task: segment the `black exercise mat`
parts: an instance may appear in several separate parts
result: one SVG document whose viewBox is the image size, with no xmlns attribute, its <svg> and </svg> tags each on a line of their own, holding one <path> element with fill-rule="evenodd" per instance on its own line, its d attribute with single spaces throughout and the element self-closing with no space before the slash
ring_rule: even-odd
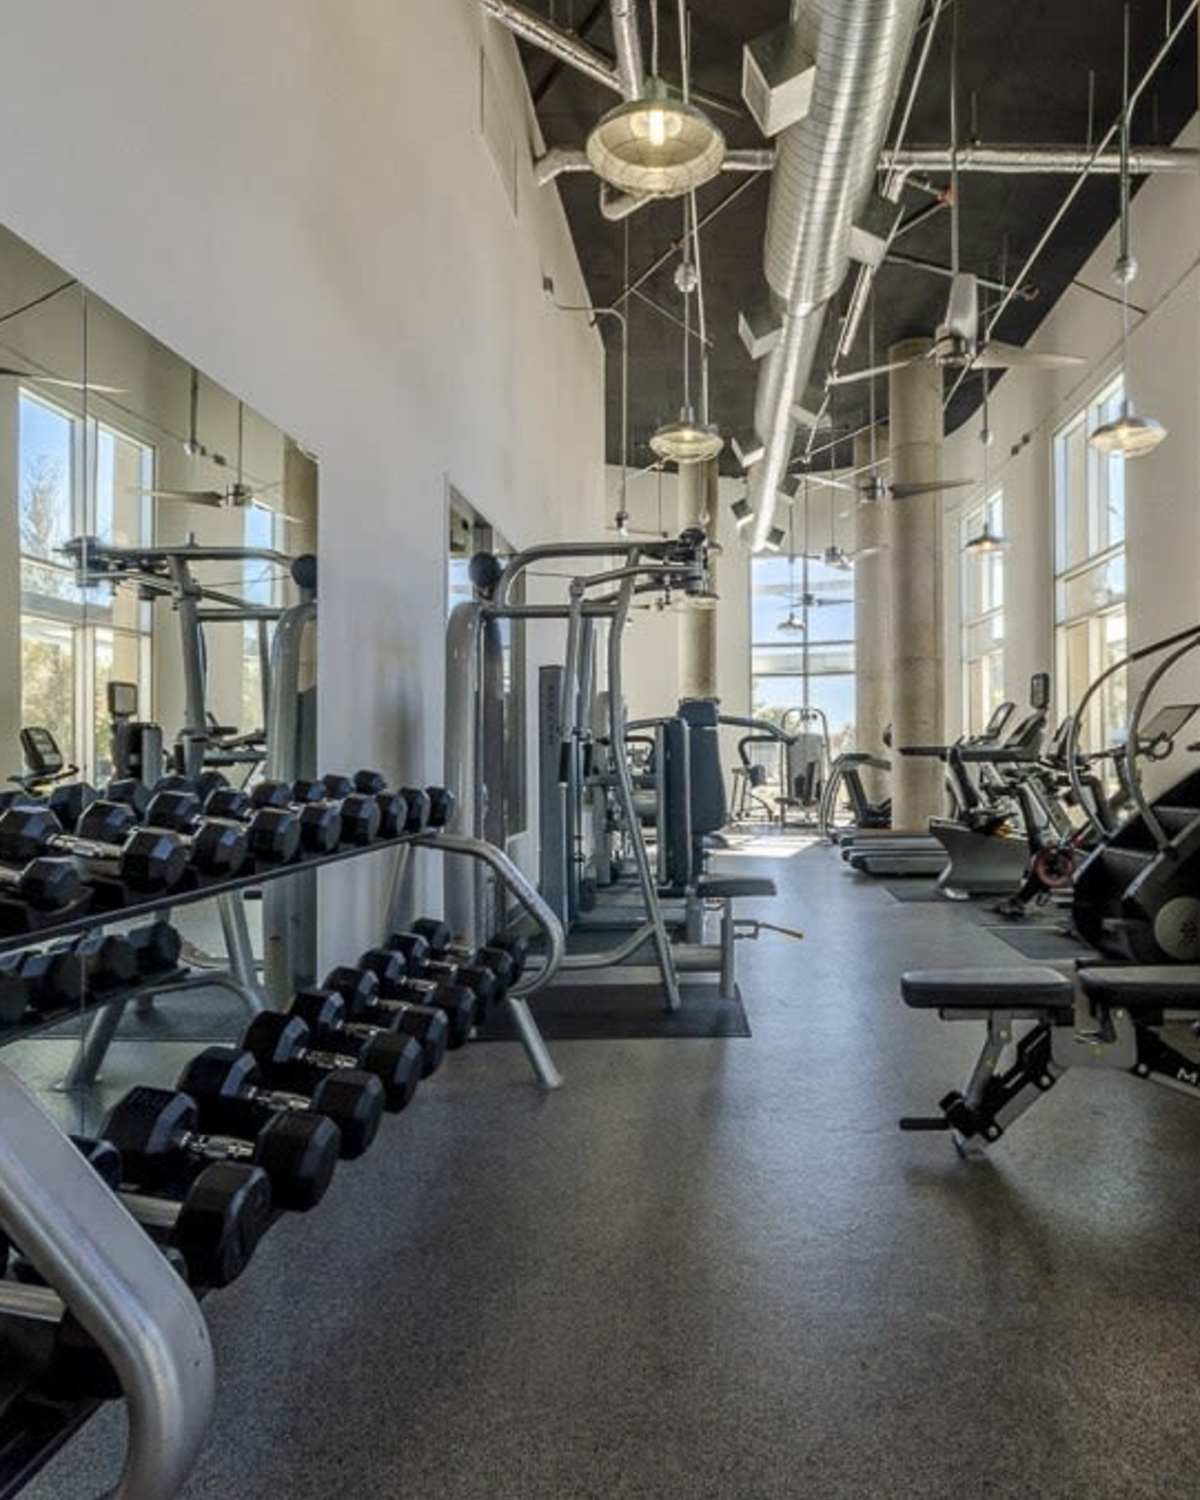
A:
<svg viewBox="0 0 1200 1500">
<path fill-rule="evenodd" d="M 168 992 L 156 998 L 151 1012 L 140 1015 L 133 1000 L 127 1005 L 116 1033 L 116 1040 L 123 1042 L 154 1042 L 233 1041 L 243 1033 L 251 1017 L 245 1004 L 229 991 L 215 988 Z M 77 1014 L 44 1031 L 42 1035 L 58 1039 L 79 1037 L 84 1023 Z M 95 1012 L 89 1010 L 87 1020 Z"/>
<path fill-rule="evenodd" d="M 1053 962 L 1073 961 L 1078 958 L 1089 959 L 1099 957 L 1096 951 L 1080 938 L 1064 934 L 1061 930 L 1048 930 L 1044 928 L 1014 929 L 1007 926 L 1003 928 L 989 927 L 985 929 L 1025 958 L 1036 961 Z"/>
<path fill-rule="evenodd" d="M 713 986 L 682 986 L 680 1011 L 668 1013 L 663 1007 L 662 992 L 658 985 L 557 985 L 534 995 L 528 1003 L 547 1042 L 625 1039 L 746 1038 L 752 1035 L 739 990 L 731 1000 L 721 1000 Z M 478 1041 L 514 1041 L 518 1039 L 505 1006 L 497 1007 L 474 1039 Z"/>
</svg>

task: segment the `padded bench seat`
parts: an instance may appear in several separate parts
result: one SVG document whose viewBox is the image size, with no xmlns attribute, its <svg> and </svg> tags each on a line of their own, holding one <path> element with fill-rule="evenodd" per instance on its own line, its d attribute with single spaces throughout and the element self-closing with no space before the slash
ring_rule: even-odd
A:
<svg viewBox="0 0 1200 1500">
<path fill-rule="evenodd" d="M 1028 966 L 912 971 L 902 976 L 901 989 L 905 1003 L 912 1008 L 963 1011 L 971 1010 L 994 1011 L 1058 1010 L 1070 1014 L 1074 1008 L 1072 980 L 1051 968 Z"/>
<path fill-rule="evenodd" d="M 1200 965 L 1172 965 L 1136 966 L 1082 969 L 1078 976 L 1085 996 L 1108 1006 L 1120 1006 L 1132 1012 L 1200 1009 Z"/>
<path fill-rule="evenodd" d="M 718 900 L 763 897 L 773 897 L 777 895 L 777 886 L 773 879 L 762 877 L 718 876 L 704 876 L 696 882 L 696 890 L 699 897 Z"/>
</svg>

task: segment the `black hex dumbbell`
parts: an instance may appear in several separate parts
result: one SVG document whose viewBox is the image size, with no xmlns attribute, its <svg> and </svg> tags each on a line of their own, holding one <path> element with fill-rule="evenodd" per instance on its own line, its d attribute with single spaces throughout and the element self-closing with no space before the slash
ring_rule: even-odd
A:
<svg viewBox="0 0 1200 1500">
<path fill-rule="evenodd" d="M 480 1008 L 474 992 L 470 988 L 440 980 L 415 977 L 409 958 L 401 949 L 380 945 L 359 955 L 358 964 L 373 971 L 379 982 L 380 1000 L 388 1004 L 399 1003 L 436 1008 L 446 1013 L 449 1025 L 447 1044 L 453 1050 L 465 1044 L 476 1021 Z"/>
<path fill-rule="evenodd" d="M 384 1090 L 385 1108 L 394 1113 L 405 1107 L 411 1095 L 414 1061 L 401 1036 L 382 1033 L 361 1045 L 348 1050 L 332 1034 L 319 1039 L 299 1017 L 266 1010 L 253 1018 L 242 1039 L 242 1047 L 254 1056 L 268 1083 L 305 1091 L 315 1087 L 327 1074 L 342 1068 L 358 1070 L 376 1078 Z"/>
<path fill-rule="evenodd" d="M 84 998 L 131 984 L 137 978 L 137 957 L 129 941 L 123 935 L 91 932 L 54 945 L 47 952 L 52 963 L 47 977 L 48 993 Z"/>
<path fill-rule="evenodd" d="M 334 1070 L 320 1079 L 310 1092 L 300 1093 L 265 1087 L 254 1056 L 235 1047 L 216 1045 L 203 1050 L 189 1061 L 177 1080 L 177 1087 L 197 1100 L 203 1127 L 242 1136 L 253 1135 L 270 1119 L 281 1114 L 314 1112 L 327 1118 L 339 1129 L 341 1159 L 350 1160 L 361 1156 L 373 1142 L 384 1113 L 384 1086 L 372 1075 L 349 1069 Z"/>
<path fill-rule="evenodd" d="M 290 863 L 301 849 L 302 833 L 300 821 L 285 802 L 267 802 L 256 805 L 247 794 L 235 788 L 225 786 L 214 789 L 204 801 L 203 810 L 206 818 L 225 819 L 240 823 L 246 828 L 251 853 L 256 859 L 271 863 Z"/>
<path fill-rule="evenodd" d="M 476 1019 L 485 1015 L 501 993 L 493 971 L 481 966 L 462 966 L 430 959 L 424 939 L 409 933 L 392 935 L 379 947 L 398 958 L 404 966 L 406 982 L 393 990 L 391 998 L 405 998 L 421 1003 L 438 1005 L 451 1015 L 453 1030 L 456 1034 L 451 1046 L 463 1045 Z M 386 976 L 380 969 L 381 982 L 394 987 L 393 965 Z"/>
<path fill-rule="evenodd" d="M 130 808 L 98 799 L 85 810 L 74 835 L 66 835 L 49 808 L 13 806 L 0 815 L 0 862 L 23 865 L 41 855 L 62 855 L 77 861 L 86 875 L 118 879 L 132 887 L 148 891 L 168 890 L 181 880 L 187 868 L 187 851 L 177 836 L 164 831 L 136 826 Z"/>
<path fill-rule="evenodd" d="M 172 773 L 161 776 L 155 783 L 152 789 L 152 794 L 167 791 L 183 791 L 193 793 L 202 805 L 214 790 L 229 786 L 228 778 L 221 772 L 210 767 L 193 776 L 180 773 Z"/>
<path fill-rule="evenodd" d="M 249 1138 L 203 1133 L 199 1128 L 199 1107 L 195 1099 L 183 1093 L 137 1085 L 111 1110 L 101 1134 L 121 1152 L 126 1180 L 142 1186 L 167 1187 L 189 1180 L 196 1170 L 213 1161 L 249 1162 L 264 1169 L 271 1182 L 273 1202 L 279 1207 L 303 1213 L 317 1205 L 330 1185 L 341 1147 L 336 1127 L 325 1116 L 314 1113 L 282 1113 L 272 1116 Z"/>
<path fill-rule="evenodd" d="M 423 1051 L 418 1041 L 391 1024 L 375 1025 L 349 1019 L 346 1002 L 337 990 L 310 988 L 297 991 L 287 1013 L 302 1020 L 308 1027 L 315 1047 L 328 1049 L 355 1058 L 358 1067 L 375 1073 L 384 1085 L 389 1109 L 397 1113 L 411 1102 L 423 1073 Z"/>
<path fill-rule="evenodd" d="M 273 1203 L 269 1178 L 261 1168 L 245 1163 L 221 1161 L 208 1164 L 192 1178 L 181 1200 L 122 1190 L 118 1197 L 135 1219 L 169 1250 L 181 1254 L 190 1284 L 215 1288 L 229 1285 L 242 1273 L 271 1224 Z M 110 1186 L 126 1181 L 130 1170 L 116 1142 L 107 1137 L 101 1141 L 72 1137 L 94 1167 Z"/>
<path fill-rule="evenodd" d="M 144 825 L 168 830 L 182 838 L 193 866 L 202 873 L 231 879 L 239 873 L 249 856 L 249 840 L 245 829 L 240 824 L 222 820 L 201 818 L 201 803 L 193 792 L 169 790 L 155 793 L 151 798 L 144 813 Z"/>
<path fill-rule="evenodd" d="M 409 806 L 403 794 L 389 787 L 386 780 L 379 772 L 362 769 L 355 773 L 353 783 L 355 792 L 373 797 L 380 810 L 379 836 L 383 838 L 394 838 L 406 833 L 409 820 Z"/>
<path fill-rule="evenodd" d="M 36 856 L 28 859 L 20 869 L 0 868 L 0 895 L 14 896 L 36 911 L 49 912 L 60 910 L 70 905 L 80 897 L 83 889 L 77 868 L 70 858 L 56 856 Z M 0 814 L 0 821 L 9 814 Z"/>
<path fill-rule="evenodd" d="M 124 935 L 133 952 L 138 976 L 144 978 L 172 971 L 179 967 L 182 950 L 182 937 L 178 930 L 165 921 L 156 920 L 132 929 Z"/>
<path fill-rule="evenodd" d="M 342 840 L 344 844 L 360 847 L 368 845 L 381 835 L 382 809 L 375 796 L 357 791 L 351 778 L 337 773 L 327 773 L 319 782 L 301 780 L 294 783 L 293 792 L 298 801 L 319 801 L 323 799 L 338 809 L 342 820 Z"/>
<path fill-rule="evenodd" d="M 378 969 L 365 961 L 376 953 L 370 949 L 357 966 L 339 966 L 326 976 L 325 987 L 336 990 L 345 999 L 351 1019 L 367 1024 L 391 1025 L 397 1030 L 416 1039 L 423 1046 L 423 1076 L 428 1077 L 440 1066 L 451 1041 L 451 1023 L 447 1012 L 437 1006 L 413 1000 L 396 982 L 398 971 L 393 960 L 390 969 L 383 954 L 378 955 Z"/>
<path fill-rule="evenodd" d="M 431 986 L 455 986 L 469 990 L 475 996 L 477 1013 L 483 1016 L 503 995 L 503 988 L 494 970 L 477 954 L 473 959 L 460 962 L 453 958 L 436 956 L 423 936 L 410 931 L 391 933 L 382 946 L 402 954 L 407 962 L 410 979 Z M 497 957 L 500 964 L 507 970 L 509 966 L 507 957 Z"/>
<path fill-rule="evenodd" d="M 100 796 L 95 788 L 85 781 L 59 783 L 51 788 L 46 798 L 46 804 L 58 819 L 64 830 L 71 832 L 76 831 L 84 811 Z"/>
<path fill-rule="evenodd" d="M 491 968 L 505 989 L 521 977 L 526 965 L 529 949 L 529 940 L 521 935 L 499 932 L 488 938 L 482 948 L 474 953 L 463 945 L 453 943 L 451 930 L 445 921 L 421 916 L 410 925 L 412 931 L 425 938 L 435 958 L 472 963 L 481 963 Z M 507 954 L 508 966 L 496 962 L 496 954 Z"/>
<path fill-rule="evenodd" d="M 138 777 L 126 777 L 111 780 L 104 789 L 102 793 L 104 800 L 120 803 L 130 807 L 139 823 L 143 818 L 152 796 L 151 789 Z"/>
</svg>

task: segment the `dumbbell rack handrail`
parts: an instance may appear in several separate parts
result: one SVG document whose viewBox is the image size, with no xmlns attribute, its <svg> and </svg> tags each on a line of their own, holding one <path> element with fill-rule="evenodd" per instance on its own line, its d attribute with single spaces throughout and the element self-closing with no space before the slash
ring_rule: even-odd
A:
<svg viewBox="0 0 1200 1500">
<path fill-rule="evenodd" d="M 161 1252 L 10 1069 L 0 1064 L 0 1223 L 109 1359 L 128 1401 L 129 1437 L 122 1476 L 106 1500 L 170 1500 L 185 1482 L 208 1428 L 214 1399 L 214 1360 L 207 1328 L 194 1296 Z M 30 1451 L 21 1474 L 7 1476 L 2 1496 L 13 1495 L 54 1450 L 96 1409 L 92 1401 L 64 1411 L 58 1427 L 49 1426 L 38 1452 Z"/>
</svg>

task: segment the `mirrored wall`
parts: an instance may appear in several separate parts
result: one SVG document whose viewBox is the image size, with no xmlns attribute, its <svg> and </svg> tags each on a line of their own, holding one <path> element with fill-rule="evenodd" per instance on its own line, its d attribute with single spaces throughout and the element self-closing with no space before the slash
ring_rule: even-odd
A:
<svg viewBox="0 0 1200 1500">
<path fill-rule="evenodd" d="M 315 613 L 318 466 L 313 454 L 254 409 L 13 234 L 0 228 L 0 783 L 8 794 L 52 803 L 67 830 L 90 792 L 133 777 L 151 789 L 162 775 L 221 776 L 241 788 L 264 776 L 316 775 L 315 619 L 297 631 L 299 666 L 288 675 L 288 703 L 271 702 L 272 658 L 279 621 L 300 605 Z M 250 961 L 249 986 L 263 986 L 264 925 L 274 896 L 252 892 L 224 911 L 213 901 L 172 909 L 188 986 L 156 996 L 153 987 L 122 1011 L 113 1042 L 159 1037 L 190 1044 L 239 1036 L 254 997 L 224 986 L 225 977 Z M 64 986 L 62 1017 L 49 1001 L 15 1021 L 15 1000 L 0 1021 L 4 1057 L 40 1088 L 60 1084 L 77 1062 L 77 1045 L 101 1009 L 91 975 L 81 994 Z M 275 919 L 296 924 L 302 917 L 293 897 Z M 247 951 L 231 952 L 242 929 Z M 173 1077 L 180 1064 L 175 1055 L 164 1065 Z M 117 1084 L 124 1069 L 104 1066 Z"/>
</svg>

